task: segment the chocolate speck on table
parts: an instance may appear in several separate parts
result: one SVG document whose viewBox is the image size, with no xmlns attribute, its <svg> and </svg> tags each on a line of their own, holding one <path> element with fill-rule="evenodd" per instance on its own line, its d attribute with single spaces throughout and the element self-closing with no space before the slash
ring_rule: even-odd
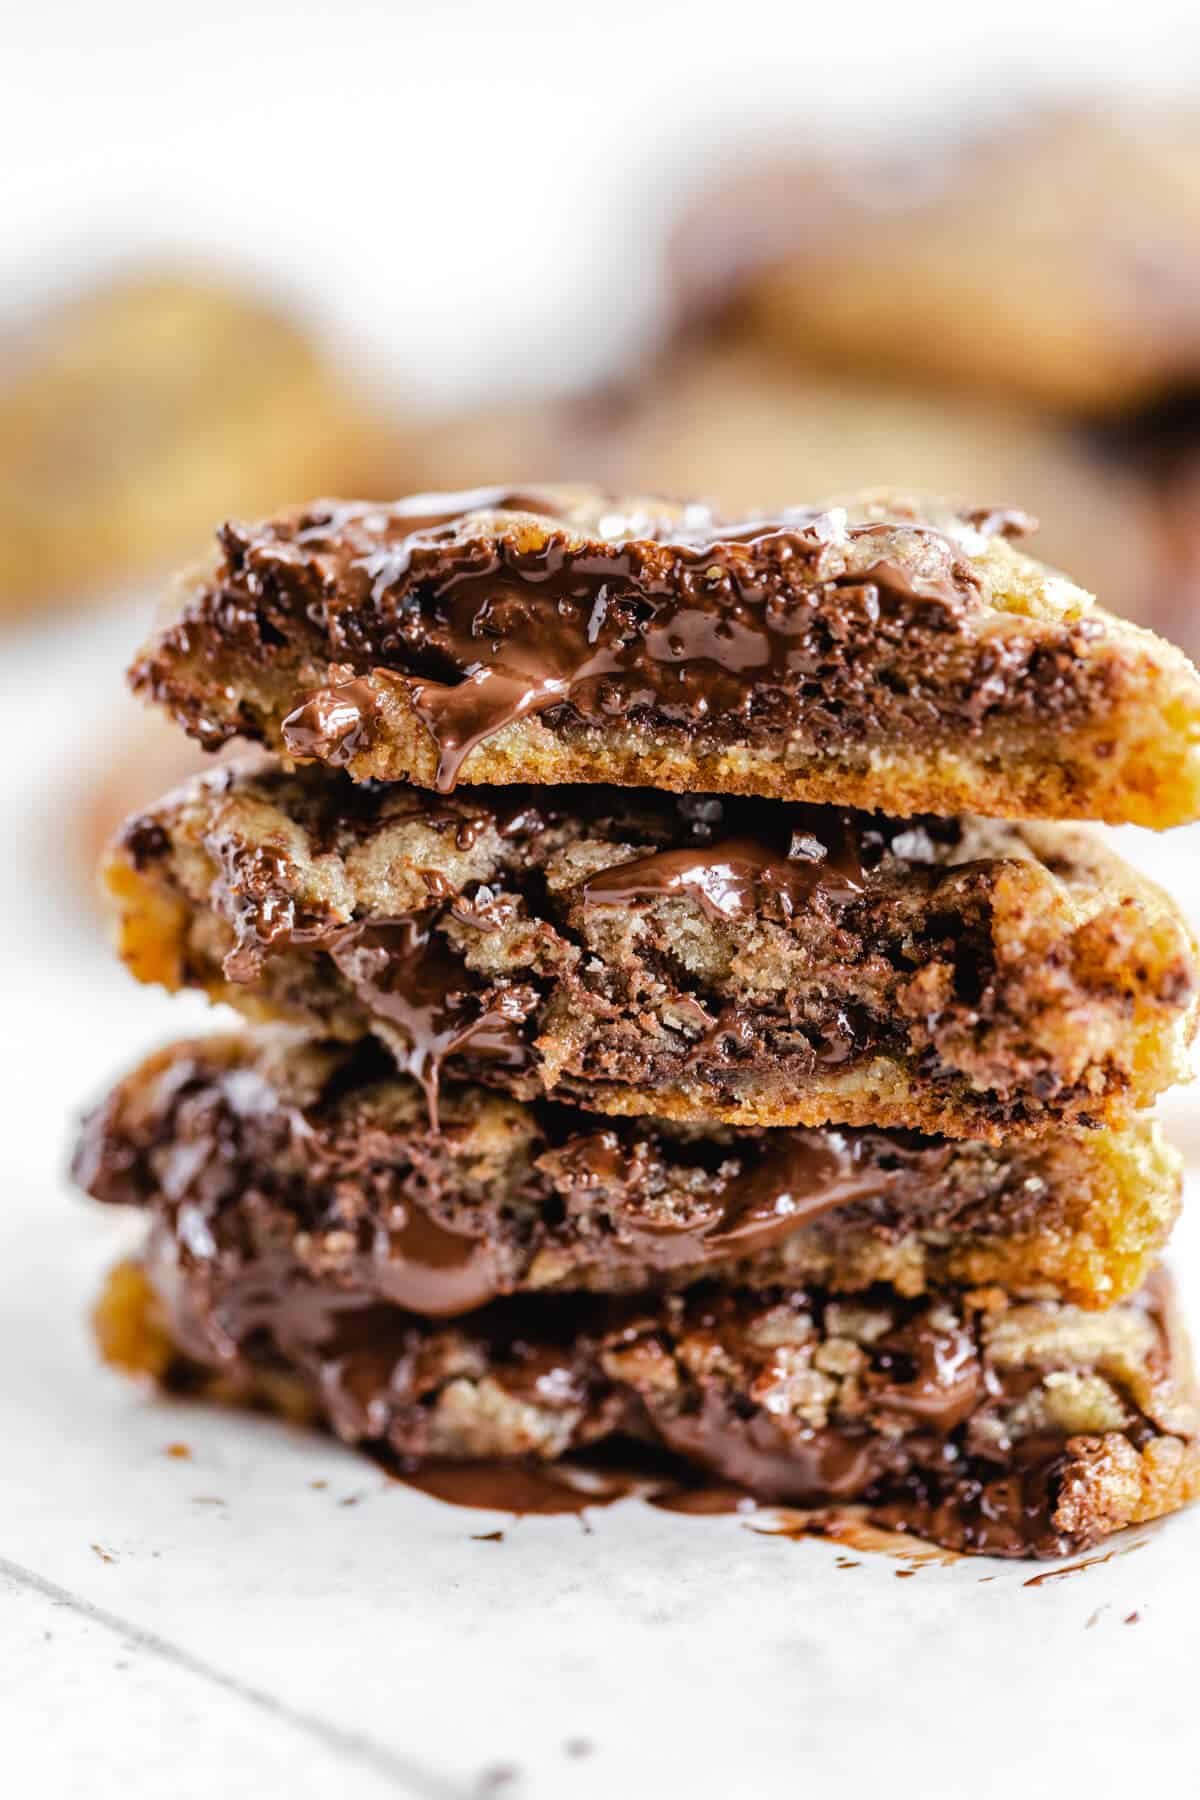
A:
<svg viewBox="0 0 1200 1800">
<path fill-rule="evenodd" d="M 497 1792 L 517 1779 L 519 1772 L 515 1766 L 510 1764 L 497 1764 L 484 1769 L 480 1775 L 477 1787 L 478 1794 L 482 1796 Z"/>
<path fill-rule="evenodd" d="M 1032 1576 L 1022 1584 L 1026 1587 L 1039 1587 L 1108 1562 L 1117 1557 L 1130 1554 L 1144 1546 L 1148 1540 L 1142 1537 L 1125 1546 L 1111 1549 L 1104 1553 L 1085 1557 L 1073 1563 Z"/>
</svg>

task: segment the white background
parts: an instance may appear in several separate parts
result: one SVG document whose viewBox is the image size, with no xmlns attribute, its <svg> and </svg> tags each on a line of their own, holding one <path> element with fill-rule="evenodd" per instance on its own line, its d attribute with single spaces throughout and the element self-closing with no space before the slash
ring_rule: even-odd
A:
<svg viewBox="0 0 1200 1800">
<path fill-rule="evenodd" d="M 678 1520 L 639 1509 L 508 1527 L 502 1546 L 472 1541 L 491 1524 L 390 1487 L 346 1452 L 273 1426 L 157 1406 L 94 1367 L 82 1315 L 122 1226 L 72 1200 L 60 1174 L 72 1117 L 135 1053 L 202 1020 L 199 1006 L 136 989 L 106 956 L 76 877 L 74 804 L 107 750 L 121 661 L 140 628 L 135 603 L 104 621 L 16 631 L 0 642 L 5 881 L 0 884 L 0 1735 L 4 1791 L 23 1796 L 499 1794 L 506 1800 L 685 1794 L 715 1800 L 819 1794 L 947 1797 L 1181 1787 L 1194 1779 L 1198 1514 L 1137 1535 L 1137 1552 L 1032 1591 L 1024 1569 L 964 1563 L 901 1581 L 884 1558 L 839 1571 L 830 1547 L 753 1538 L 742 1522 Z M 394 6 L 73 5 L 51 0 L 0 21 L 0 301 L 13 314 L 97 266 L 165 250 L 220 259 L 290 288 L 390 391 L 430 398 L 590 377 L 653 327 L 655 248 L 663 223 L 721 158 L 781 136 L 881 134 L 902 119 L 932 131 L 1038 91 L 1200 85 L 1200 8 L 1192 4 L 901 6 L 722 5 Z M 1157 842 L 1126 834 L 1135 854 L 1200 906 L 1195 835 Z M 1169 1109 L 1179 1134 L 1197 1141 L 1192 1102 L 1178 1095 Z M 182 1437 L 192 1460 L 162 1454 Z"/>
</svg>

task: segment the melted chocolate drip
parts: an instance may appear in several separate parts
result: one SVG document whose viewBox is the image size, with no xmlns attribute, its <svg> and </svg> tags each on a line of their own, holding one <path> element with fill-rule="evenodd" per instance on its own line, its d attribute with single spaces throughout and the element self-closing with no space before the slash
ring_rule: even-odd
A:
<svg viewBox="0 0 1200 1800">
<path fill-rule="evenodd" d="M 369 1012 L 399 1030 L 411 1046 L 399 1065 L 420 1083 L 426 1095 L 431 1125 L 438 1130 L 438 1099 L 442 1068 L 447 1058 L 464 1052 L 517 1070 L 526 1064 L 529 1053 L 520 1029 L 538 999 L 533 990 L 513 985 L 481 998 L 470 993 L 470 978 L 433 930 L 433 915 L 422 913 L 380 923 L 348 926 L 337 932 L 329 946 L 330 956 Z"/>
</svg>

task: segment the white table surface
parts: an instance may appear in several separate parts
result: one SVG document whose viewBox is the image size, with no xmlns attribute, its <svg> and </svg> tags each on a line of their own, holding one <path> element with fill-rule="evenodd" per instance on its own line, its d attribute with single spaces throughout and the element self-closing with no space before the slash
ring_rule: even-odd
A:
<svg viewBox="0 0 1200 1800">
<path fill-rule="evenodd" d="M 156 1400 L 96 1364 L 84 1318 L 104 1270 L 128 1238 L 129 1223 L 75 1198 L 60 1174 L 75 1114 L 143 1050 L 204 1020 L 202 1006 L 137 988 L 114 964 L 79 891 L 68 839 L 77 788 L 102 758 L 121 658 L 138 627 L 123 616 L 8 639 L 0 663 L 0 709 L 17 778 L 4 791 L 0 841 L 11 848 L 11 881 L 0 886 L 0 1106 L 0 1360 L 0 1743 L 7 1794 L 47 1796 L 400 1795 L 546 1800 L 680 1795 L 729 1800 L 812 1794 L 962 1797 L 1179 1785 L 1184 1756 L 1194 1753 L 1200 1510 L 1124 1537 L 1111 1561 L 1031 1589 L 1028 1566 L 966 1560 L 898 1580 L 899 1564 L 878 1554 L 839 1569 L 837 1546 L 754 1534 L 747 1519 L 672 1517 L 632 1500 L 589 1516 L 512 1520 L 454 1509 L 395 1484 L 337 1444 L 270 1422 Z M 1195 834 L 1154 840 L 1127 833 L 1135 855 L 1198 898 Z M 1200 1229 L 1180 1231 L 1176 1265 L 1200 1267 Z M 1170 1103 L 1176 1129 L 1196 1132 L 1187 1095 Z M 499 1525 L 502 1543 L 476 1541 Z"/>
</svg>

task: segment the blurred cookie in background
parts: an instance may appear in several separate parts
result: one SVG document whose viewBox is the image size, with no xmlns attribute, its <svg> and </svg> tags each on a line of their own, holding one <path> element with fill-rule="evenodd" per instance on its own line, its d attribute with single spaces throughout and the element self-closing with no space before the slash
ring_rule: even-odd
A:
<svg viewBox="0 0 1200 1800">
<path fill-rule="evenodd" d="M 300 324 L 264 299 L 215 278 L 150 271 L 94 291 L 50 316 L 0 360 L 0 617 L 51 602 L 74 603 L 173 560 L 206 543 L 214 522 L 233 512 L 252 515 L 318 491 L 382 495 L 397 485 L 393 437 Z"/>
<path fill-rule="evenodd" d="M 1136 408 L 1200 377 L 1200 111 L 1120 112 L 1107 109 L 1044 112 L 955 145 L 924 146 L 865 157 L 820 157 L 753 170 L 710 194 L 679 228 L 671 250 L 675 288 L 690 315 L 733 305 L 748 332 L 781 342 L 808 363 L 879 372 L 977 389 L 1067 414 L 1104 416 Z"/>
<path fill-rule="evenodd" d="M 411 425 L 404 451 L 412 491 L 460 491 L 482 486 L 584 482 L 607 483 L 618 464 L 617 452 L 638 385 L 625 383 L 594 392 L 536 394 L 520 401 L 502 400 L 427 417 Z"/>
<path fill-rule="evenodd" d="M 826 157 L 760 168 L 716 189 L 679 224 L 668 256 L 681 338 L 751 348 L 780 362 L 780 414 L 823 379 L 900 385 L 931 418 L 940 412 L 964 474 L 953 485 L 990 493 L 989 473 L 1016 472 L 1005 498 L 1039 513 L 1046 553 L 1073 567 L 1112 606 L 1200 650 L 1200 111 L 1117 112 L 1107 109 L 1045 112 L 966 142 L 866 159 Z M 934 439 L 916 423 L 913 464 L 926 455 Z M 825 428 L 822 404 L 813 398 L 810 421 Z M 863 466 L 877 443 L 867 422 Z M 1030 452 L 1022 472 L 1021 438 Z"/>
</svg>

